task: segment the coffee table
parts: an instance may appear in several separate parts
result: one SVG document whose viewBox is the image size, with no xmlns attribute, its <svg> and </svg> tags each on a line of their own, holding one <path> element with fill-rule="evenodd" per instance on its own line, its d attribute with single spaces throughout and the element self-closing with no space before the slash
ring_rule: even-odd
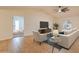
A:
<svg viewBox="0 0 79 59">
<path fill-rule="evenodd" d="M 54 48 L 58 49 L 59 52 L 62 48 L 65 48 L 63 47 L 62 46 L 58 44 L 59 40 L 58 38 L 60 37 L 52 36 L 54 37 L 49 37 L 47 38 L 49 39 L 44 42 L 52 46 L 53 46 L 52 51 L 53 52 L 54 52 Z"/>
</svg>

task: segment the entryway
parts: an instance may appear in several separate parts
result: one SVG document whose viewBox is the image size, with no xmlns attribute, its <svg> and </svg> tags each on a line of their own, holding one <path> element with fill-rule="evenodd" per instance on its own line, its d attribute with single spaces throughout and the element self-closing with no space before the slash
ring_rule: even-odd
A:
<svg viewBox="0 0 79 59">
<path fill-rule="evenodd" d="M 24 35 L 24 17 L 22 16 L 13 16 L 13 20 L 12 18 L 13 22 L 13 37 L 23 37 Z"/>
</svg>

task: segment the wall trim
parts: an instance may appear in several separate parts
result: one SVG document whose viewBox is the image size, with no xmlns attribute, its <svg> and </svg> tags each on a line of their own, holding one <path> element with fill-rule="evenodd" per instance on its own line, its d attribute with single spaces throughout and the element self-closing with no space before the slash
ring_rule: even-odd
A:
<svg viewBox="0 0 79 59">
<path fill-rule="evenodd" d="M 9 37 L 5 38 L 1 38 L 0 41 L 2 41 L 12 39 L 12 37 Z"/>
</svg>

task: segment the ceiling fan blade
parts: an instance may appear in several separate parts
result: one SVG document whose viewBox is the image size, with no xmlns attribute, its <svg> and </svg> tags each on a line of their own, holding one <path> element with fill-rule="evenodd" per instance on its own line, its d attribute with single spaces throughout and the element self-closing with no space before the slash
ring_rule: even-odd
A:
<svg viewBox="0 0 79 59">
<path fill-rule="evenodd" d="M 69 11 L 68 7 L 66 7 L 61 10 L 63 12 Z"/>
</svg>

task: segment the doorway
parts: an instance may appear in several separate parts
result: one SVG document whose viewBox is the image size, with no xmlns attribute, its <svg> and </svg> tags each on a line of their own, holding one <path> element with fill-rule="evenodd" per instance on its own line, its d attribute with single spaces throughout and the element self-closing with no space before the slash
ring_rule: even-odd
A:
<svg viewBox="0 0 79 59">
<path fill-rule="evenodd" d="M 24 17 L 22 16 L 13 16 L 13 37 L 23 37 L 24 35 Z"/>
</svg>

